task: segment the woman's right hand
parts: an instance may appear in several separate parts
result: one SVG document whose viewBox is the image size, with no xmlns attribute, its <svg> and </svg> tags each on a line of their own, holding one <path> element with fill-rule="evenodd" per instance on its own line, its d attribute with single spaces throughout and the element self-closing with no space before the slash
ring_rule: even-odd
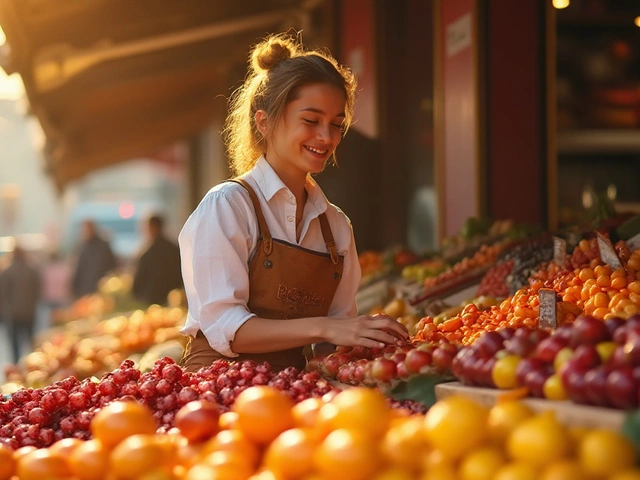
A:
<svg viewBox="0 0 640 480">
<path fill-rule="evenodd" d="M 409 334 L 405 326 L 390 317 L 386 315 L 376 314 L 378 315 L 363 315 L 351 318 L 343 319 L 328 319 L 326 333 L 326 341 L 336 345 L 351 346 L 360 346 L 372 348 L 382 348 L 386 345 L 409 340 Z"/>
</svg>

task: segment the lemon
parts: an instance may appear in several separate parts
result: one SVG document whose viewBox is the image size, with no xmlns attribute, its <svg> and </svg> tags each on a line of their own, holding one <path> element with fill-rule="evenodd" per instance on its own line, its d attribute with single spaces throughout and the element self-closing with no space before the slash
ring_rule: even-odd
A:
<svg viewBox="0 0 640 480">
<path fill-rule="evenodd" d="M 561 460 L 561 461 L 550 464 L 542 470 L 539 480 L 582 480 L 585 478 L 586 474 L 584 470 L 580 464 L 574 460 Z"/>
<path fill-rule="evenodd" d="M 426 413 L 424 421 L 424 432 L 427 439 L 433 447 L 439 450 L 447 457 L 453 460 L 457 459 L 481 445 L 487 436 L 487 427 L 488 409 L 463 396 L 455 395 L 438 402 Z"/>
<path fill-rule="evenodd" d="M 505 462 L 505 459 L 501 451 L 494 447 L 486 447 L 475 450 L 462 459 L 458 472 L 459 480 L 491 480 L 494 475 Z"/>
<path fill-rule="evenodd" d="M 521 357 L 516 355 L 505 355 L 497 360 L 492 369 L 492 379 L 496 387 L 500 389 L 512 389 L 519 386 L 516 376 L 516 372 L 518 365 L 521 361 Z"/>
<path fill-rule="evenodd" d="M 538 472 L 536 468 L 529 464 L 518 462 L 513 462 L 504 465 L 498 470 L 492 480 L 538 480 Z"/>
<path fill-rule="evenodd" d="M 582 465 L 587 473 L 596 476 L 605 476 L 629 469 L 635 465 L 636 461 L 636 452 L 634 446 L 629 440 L 617 433 L 606 429 L 595 429 L 586 434 L 579 445 L 578 457 Z"/>
<path fill-rule="evenodd" d="M 512 401 L 501 402 L 492 407 L 489 412 L 488 421 L 488 433 L 490 438 L 497 444 L 502 445 L 506 440 L 513 429 L 524 420 L 532 417 L 535 413 L 528 406 L 521 402 L 512 400 Z"/>
<path fill-rule="evenodd" d="M 507 440 L 508 453 L 514 460 L 526 462 L 536 467 L 541 467 L 568 456 L 571 450 L 571 439 L 566 428 L 559 423 L 552 411 L 546 411 L 534 417 L 526 420 L 515 428 Z"/>
</svg>

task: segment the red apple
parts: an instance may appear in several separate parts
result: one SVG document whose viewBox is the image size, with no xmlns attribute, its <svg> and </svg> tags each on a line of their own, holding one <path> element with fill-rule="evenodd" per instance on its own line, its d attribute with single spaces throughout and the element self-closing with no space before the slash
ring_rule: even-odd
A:
<svg viewBox="0 0 640 480">
<path fill-rule="evenodd" d="M 435 349 L 432 355 L 432 362 L 433 366 L 443 371 L 451 369 L 451 365 L 456 353 L 453 353 L 449 350 L 442 349 L 439 345 L 439 347 Z"/>
<path fill-rule="evenodd" d="M 617 330 L 625 325 L 626 325 L 626 321 L 619 317 L 612 317 L 604 321 L 605 326 L 608 330 L 609 334 L 612 338 Z"/>
<path fill-rule="evenodd" d="M 573 323 L 573 330 L 570 341 L 570 345 L 575 349 L 578 345 L 589 344 L 596 344 L 605 341 L 612 340 L 608 330 L 603 321 L 600 320 L 588 315 L 580 315 Z"/>
<path fill-rule="evenodd" d="M 563 348 L 567 346 L 567 342 L 560 338 L 555 336 L 551 336 L 544 339 L 538 344 L 534 353 L 534 357 L 540 360 L 545 363 L 552 363 L 556 356 L 559 351 Z"/>
<path fill-rule="evenodd" d="M 488 331 L 480 336 L 476 341 L 473 346 L 478 349 L 480 353 L 483 357 L 488 358 L 492 357 L 499 351 L 503 349 L 504 339 L 498 332 L 494 331 Z"/>
<path fill-rule="evenodd" d="M 319 368 L 321 374 L 327 378 L 335 378 L 341 365 L 348 362 L 350 360 L 349 356 L 345 353 L 333 353 L 329 355 L 320 363 Z"/>
<path fill-rule="evenodd" d="M 523 358 L 527 357 L 535 350 L 536 346 L 528 337 L 522 337 L 514 336 L 514 337 L 504 342 L 504 346 L 507 353 L 519 356 Z"/>
<path fill-rule="evenodd" d="M 389 359 L 385 358 L 378 358 L 373 361 L 371 368 L 371 375 L 373 379 L 378 382 L 387 383 L 396 378 L 397 376 L 397 367 L 395 362 Z"/>
<path fill-rule="evenodd" d="M 634 332 L 630 332 L 627 336 L 627 338 L 623 348 L 625 355 L 632 366 L 640 365 L 640 334 Z"/>
<path fill-rule="evenodd" d="M 571 369 L 565 374 L 566 382 L 563 379 L 563 385 L 569 397 L 573 402 L 581 404 L 589 404 L 590 402 L 585 389 L 586 385 L 585 376 L 588 370 L 581 369 Z"/>
<path fill-rule="evenodd" d="M 618 408 L 628 410 L 637 408 L 638 404 L 638 389 L 639 385 L 638 381 L 634 378 L 633 373 L 631 368 L 627 368 L 617 369 L 610 372 L 606 381 L 606 392 L 610 404 Z"/>
<path fill-rule="evenodd" d="M 518 364 L 516 371 L 516 378 L 519 385 L 524 386 L 526 385 L 525 379 L 528 373 L 532 371 L 538 370 L 543 371 L 545 367 L 544 366 L 543 362 L 536 358 L 530 357 L 528 358 L 523 358 Z"/>
<path fill-rule="evenodd" d="M 406 363 L 404 361 L 396 363 L 396 367 L 397 377 L 404 380 L 410 377 L 411 375 L 407 368 Z"/>
<path fill-rule="evenodd" d="M 571 360 L 575 363 L 578 368 L 586 371 L 601 364 L 601 358 L 594 344 L 582 344 L 575 349 Z"/>
<path fill-rule="evenodd" d="M 524 385 L 528 388 L 530 392 L 533 396 L 543 398 L 544 396 L 544 384 L 549 376 L 552 374 L 542 369 L 536 369 L 528 372 L 524 379 Z"/>
<path fill-rule="evenodd" d="M 585 375 L 585 382 L 584 391 L 586 396 L 590 403 L 599 406 L 607 407 L 610 405 L 607 394 L 606 387 L 607 378 L 609 373 L 609 368 L 604 365 L 600 365 L 590 370 Z"/>
<path fill-rule="evenodd" d="M 498 332 L 502 337 L 504 340 L 508 340 L 512 338 L 515 334 L 516 330 L 512 327 L 506 327 L 498 331 Z"/>
<path fill-rule="evenodd" d="M 408 372 L 412 374 L 421 373 L 424 367 L 429 367 L 431 364 L 432 356 L 430 353 L 416 349 L 414 349 L 406 353 L 405 364 Z"/>
</svg>

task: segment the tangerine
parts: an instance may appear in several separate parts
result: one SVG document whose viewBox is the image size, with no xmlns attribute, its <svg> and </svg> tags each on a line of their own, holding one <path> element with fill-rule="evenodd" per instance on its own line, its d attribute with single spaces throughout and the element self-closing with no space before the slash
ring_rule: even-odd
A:
<svg viewBox="0 0 640 480">
<path fill-rule="evenodd" d="M 298 428 L 294 428 L 286 431 L 279 435 L 269 446 L 265 454 L 264 465 L 270 470 L 286 479 L 296 479 L 313 471 L 313 456 L 316 446 L 315 436 L 310 431 Z"/>
<path fill-rule="evenodd" d="M 69 456 L 68 461 L 72 474 L 80 480 L 99 480 L 104 477 L 104 472 L 107 471 L 109 460 L 109 454 L 102 442 L 96 439 L 92 439 L 85 442 L 77 447 Z"/>
<path fill-rule="evenodd" d="M 413 417 L 391 427 L 387 432 L 383 438 L 381 448 L 382 453 L 386 460 L 392 465 L 399 466 L 414 471 L 421 469 L 422 459 L 418 452 L 424 452 L 427 448 L 427 443 L 422 431 L 423 421 L 421 417 Z"/>
<path fill-rule="evenodd" d="M 465 397 L 459 395 L 455 395 L 439 401 L 429 409 L 424 418 L 424 431 L 427 439 L 433 447 L 439 450 L 446 456 L 453 460 L 457 459 L 482 444 L 487 434 L 487 427 L 488 409 Z"/>
<path fill-rule="evenodd" d="M 68 458 L 72 454 L 75 449 L 84 443 L 82 440 L 75 438 L 64 438 L 52 444 L 49 448 L 50 451 L 64 458 Z"/>
<path fill-rule="evenodd" d="M 292 411 L 295 427 L 302 428 L 314 428 L 316 425 L 316 421 L 320 410 L 325 403 L 321 398 L 312 397 L 304 400 L 298 403 L 293 407 Z"/>
<path fill-rule="evenodd" d="M 587 476 L 585 471 L 579 463 L 574 460 L 560 460 L 562 461 L 555 462 L 545 467 L 540 474 L 540 480 L 582 480 Z"/>
<path fill-rule="evenodd" d="M 568 456 L 571 450 L 571 438 L 566 428 L 557 421 L 553 411 L 546 411 L 538 415 L 523 421 L 513 431 L 507 441 L 507 449 L 512 459 L 528 463 L 536 467 L 542 467 L 548 464 L 562 459 Z"/>
<path fill-rule="evenodd" d="M 524 420 L 534 416 L 533 410 L 523 403 L 519 401 L 512 400 L 512 401 L 499 402 L 490 409 L 488 419 L 488 430 L 489 436 L 496 444 L 503 445 L 507 438 L 513 429 Z"/>
<path fill-rule="evenodd" d="M 255 386 L 247 389 L 239 394 L 233 406 L 233 411 L 238 412 L 237 426 L 250 440 L 262 445 L 267 445 L 276 438 L 279 434 L 292 427 L 294 422 L 292 413 L 293 401 L 282 392 L 272 387 L 264 386 Z"/>
<path fill-rule="evenodd" d="M 317 471 L 321 476 L 335 480 L 369 480 L 378 469 L 378 458 L 375 446 L 372 439 L 368 438 L 363 432 L 343 429 L 337 429 L 327 435 L 315 451 L 313 460 Z"/>
<path fill-rule="evenodd" d="M 147 407 L 135 402 L 113 402 L 100 410 L 92 420 L 90 427 L 93 437 L 101 441 L 107 449 L 111 449 L 126 438 L 133 435 L 140 434 L 146 434 L 151 435 L 156 433 L 156 423 L 152 413 Z"/>
<path fill-rule="evenodd" d="M 71 472 L 66 460 L 59 455 L 51 452 L 46 448 L 41 449 L 37 449 L 19 457 L 17 461 L 16 474 L 20 480 L 40 480 L 44 479 L 51 480 L 69 477 Z"/>
<path fill-rule="evenodd" d="M 224 430 L 228 429 L 235 428 L 237 423 L 238 415 L 236 412 L 228 411 L 221 414 L 219 420 L 219 430 Z"/>
<path fill-rule="evenodd" d="M 16 467 L 16 461 L 14 457 L 14 451 L 11 449 L 1 444 L 0 445 L 0 480 L 8 480 L 14 475 Z"/>
<path fill-rule="evenodd" d="M 501 451 L 494 447 L 484 447 L 476 450 L 470 453 L 462 459 L 459 469 L 459 476 L 461 480 L 491 480 L 499 469 L 505 462 L 505 458 Z"/>
<path fill-rule="evenodd" d="M 233 429 L 221 431 L 214 437 L 204 444 L 202 455 L 207 455 L 219 451 L 225 451 L 238 453 L 246 459 L 253 467 L 257 467 L 261 454 L 257 446 L 248 439 L 245 434 L 239 430 Z"/>
<path fill-rule="evenodd" d="M 379 437 L 385 433 L 389 425 L 391 418 L 391 413 L 383 394 L 376 390 L 364 387 L 351 388 L 338 393 L 330 402 L 338 408 L 336 414 L 331 422 L 335 430 L 342 428 L 361 431 L 369 435 Z"/>
<path fill-rule="evenodd" d="M 512 462 L 504 465 L 498 470 L 492 480 L 538 480 L 538 470 L 533 466 L 523 462 Z"/>
<path fill-rule="evenodd" d="M 202 463 L 212 467 L 214 471 L 214 475 L 213 479 L 218 480 L 246 480 L 253 475 L 255 469 L 239 452 L 223 451 L 219 451 L 208 455 L 202 460 Z"/>
<path fill-rule="evenodd" d="M 114 448 L 110 455 L 109 462 L 111 472 L 118 478 L 130 479 L 139 477 L 157 468 L 159 459 L 163 459 L 164 449 L 156 439 L 155 435 L 141 434 L 135 434 L 124 439 Z"/>
<path fill-rule="evenodd" d="M 594 476 L 599 476 L 612 475 L 617 472 L 626 470 L 634 466 L 637 460 L 635 447 L 628 439 L 617 433 L 606 429 L 595 429 L 586 434 L 579 445 L 578 452 L 578 456 L 581 464 L 587 473 Z"/>
</svg>

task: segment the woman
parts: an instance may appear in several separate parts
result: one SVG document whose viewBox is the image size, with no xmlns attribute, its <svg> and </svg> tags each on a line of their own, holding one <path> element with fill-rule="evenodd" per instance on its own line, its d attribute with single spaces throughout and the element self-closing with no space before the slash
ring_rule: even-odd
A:
<svg viewBox="0 0 640 480">
<path fill-rule="evenodd" d="M 182 364 L 187 370 L 195 371 L 218 358 L 266 360 L 277 370 L 290 366 L 304 368 L 303 346 L 323 342 L 340 345 L 380 348 L 408 337 L 407 329 L 389 317 L 358 315 L 355 300 L 361 274 L 351 225 L 345 214 L 329 202 L 311 175 L 322 171 L 334 153 L 352 119 L 356 83 L 351 71 L 339 65 L 328 53 L 304 50 L 297 42 L 283 35 L 270 36 L 253 49 L 248 75 L 244 84 L 233 96 L 224 134 L 236 179 L 219 185 L 209 191 L 185 224 L 179 238 L 189 314 L 183 332 L 190 336 Z"/>
</svg>

